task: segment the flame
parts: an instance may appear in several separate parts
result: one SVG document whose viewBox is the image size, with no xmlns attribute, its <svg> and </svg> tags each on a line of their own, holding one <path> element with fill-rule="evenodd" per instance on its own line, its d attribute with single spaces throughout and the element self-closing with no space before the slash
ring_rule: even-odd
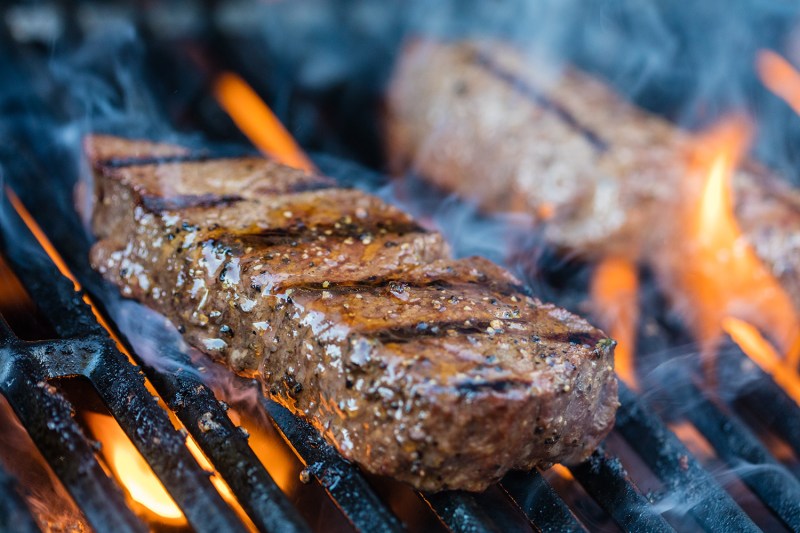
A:
<svg viewBox="0 0 800 533">
<path fill-rule="evenodd" d="M 228 503 L 251 532 L 256 533 L 258 529 L 239 503 L 230 487 L 216 470 L 191 435 L 187 436 L 186 445 L 190 452 L 201 467 L 210 472 L 210 480 L 223 499 Z"/>
<path fill-rule="evenodd" d="M 52 243 L 16 194 L 10 187 L 6 186 L 5 191 L 7 197 L 15 210 L 29 230 L 62 275 L 71 281 L 76 292 L 82 292 L 82 288 L 78 281 Z M 82 299 L 90 308 L 96 320 L 108 333 L 120 351 L 126 355 L 131 363 L 135 364 L 135 362 L 120 340 L 88 295 L 84 293 Z M 153 392 L 152 387 L 148 387 Z"/>
<path fill-rule="evenodd" d="M 219 76 L 214 86 L 214 92 L 218 101 L 243 133 L 264 153 L 289 166 L 311 172 L 315 167 L 280 121 L 252 88 L 238 75 L 226 72 Z"/>
<path fill-rule="evenodd" d="M 755 327 L 744 321 L 728 316 L 722 323 L 722 328 L 745 353 L 766 373 L 771 375 L 776 383 L 800 406 L 800 379 L 797 379 L 797 369 L 787 364 L 774 348 L 760 333 Z"/>
<path fill-rule="evenodd" d="M 676 273 L 674 282 L 684 301 L 680 303 L 701 344 L 706 370 L 712 370 L 713 359 L 719 339 L 732 318 L 762 330 L 776 343 L 782 353 L 789 353 L 796 344 L 798 318 L 791 299 L 761 261 L 743 236 L 736 219 L 732 183 L 739 163 L 748 148 L 751 127 L 742 118 L 732 118 L 724 121 L 700 137 L 690 160 L 687 175 L 685 201 L 687 212 L 670 246 L 673 257 L 671 267 Z M 750 345 L 743 350 L 752 358 L 779 357 L 776 352 L 754 354 Z"/>
<path fill-rule="evenodd" d="M 618 343 L 615 349 L 615 367 L 618 377 L 634 390 L 638 389 L 634 361 L 636 337 L 636 328 L 638 321 L 638 277 L 636 267 L 632 261 L 621 258 L 606 258 L 597 265 L 592 279 L 591 290 L 592 304 L 596 314 L 602 325 Z"/>
<path fill-rule="evenodd" d="M 290 496 L 297 490 L 299 472 L 302 468 L 297 457 L 274 431 L 262 421 L 244 411 L 240 411 L 242 417 L 241 426 L 248 430 L 250 447 L 282 492 Z"/>
<path fill-rule="evenodd" d="M 112 417 L 101 415 L 87 414 L 87 420 L 95 437 L 103 444 L 109 465 L 115 476 L 127 490 L 133 501 L 137 502 L 165 521 L 171 522 L 186 523 L 185 517 L 166 491 L 145 460 L 138 452 Z M 76 292 L 82 292 L 82 287 L 52 243 L 19 198 L 10 188 L 6 187 L 6 193 L 10 202 L 30 231 L 62 275 L 71 281 Z M 230 488 L 215 470 L 193 439 L 187 438 L 187 447 L 200 465 L 211 473 L 211 481 L 223 498 L 235 511 L 251 531 L 256 531 L 255 526 L 240 505 Z M 90 308 L 96 319 L 115 342 L 119 350 L 126 355 L 132 364 L 136 364 L 132 356 L 120 340 L 88 295 L 84 293 L 83 300 Z M 159 398 L 159 405 L 169 414 L 175 428 L 182 426 L 176 416 L 167 407 L 155 390 L 150 381 L 146 378 L 145 385 L 149 392 Z"/>
<path fill-rule="evenodd" d="M 682 421 L 668 425 L 670 431 L 677 436 L 680 441 L 685 445 L 694 456 L 703 460 L 707 460 L 716 456 L 713 446 L 708 441 L 698 429 L 691 423 L 687 421 Z M 681 457 L 682 463 L 685 459 Z"/>
<path fill-rule="evenodd" d="M 773 93 L 785 101 L 796 113 L 800 114 L 800 74 L 791 63 L 775 52 L 765 49 L 759 51 L 757 55 L 756 68 L 759 77 L 763 84 Z"/>
<path fill-rule="evenodd" d="M 116 422 L 111 416 L 90 412 L 86 412 L 85 417 L 94 438 L 102 444 L 102 454 L 108 467 L 115 478 L 119 480 L 127 492 L 131 506 L 141 514 L 146 514 L 151 520 L 176 526 L 186 524 L 185 516 L 166 490 L 147 463 Z"/>
<path fill-rule="evenodd" d="M 551 469 L 557 476 L 565 480 L 570 481 L 574 481 L 574 477 L 568 468 L 560 464 L 554 464 Z"/>
</svg>

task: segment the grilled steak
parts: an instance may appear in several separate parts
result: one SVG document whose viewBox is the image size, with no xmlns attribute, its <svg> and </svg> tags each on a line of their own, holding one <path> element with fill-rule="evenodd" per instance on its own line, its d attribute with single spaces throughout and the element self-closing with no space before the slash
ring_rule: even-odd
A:
<svg viewBox="0 0 800 533">
<path fill-rule="evenodd" d="M 556 71 L 501 44 L 486 42 L 446 44 L 419 40 L 408 46 L 398 65 L 388 92 L 387 144 L 394 169 L 399 172 L 411 167 L 440 187 L 476 201 L 488 211 L 520 211 L 531 215 L 551 244 L 591 258 L 613 255 L 637 259 L 664 247 L 676 213 L 688 201 L 685 180 L 693 153 L 694 137 L 662 119 L 624 101 L 600 80 L 572 68 Z M 800 194 L 751 160 L 736 173 L 733 182 L 737 219 L 746 239 L 800 308 Z"/>
<path fill-rule="evenodd" d="M 610 430 L 618 403 L 613 368 L 613 341 L 579 317 L 528 296 L 510 274 L 482 258 L 452 259 L 440 235 L 420 228 L 408 215 L 362 191 L 339 188 L 328 178 L 304 173 L 261 158 L 198 159 L 167 146 L 147 146 L 97 135 L 86 140 L 96 185 L 93 227 L 99 240 L 92 249 L 92 265 L 126 294 L 169 316 L 190 343 L 242 375 L 260 377 L 268 394 L 312 422 L 345 456 L 374 473 L 392 476 L 423 490 L 459 489 L 482 490 L 510 469 L 584 459 Z"/>
</svg>

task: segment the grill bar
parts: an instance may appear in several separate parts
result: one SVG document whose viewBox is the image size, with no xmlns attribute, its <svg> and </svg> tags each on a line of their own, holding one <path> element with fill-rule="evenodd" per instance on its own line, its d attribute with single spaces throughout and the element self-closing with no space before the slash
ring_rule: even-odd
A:
<svg viewBox="0 0 800 533">
<path fill-rule="evenodd" d="M 746 356 L 737 345 L 731 343 L 721 350 L 719 368 L 724 372 L 719 382 L 723 385 L 727 383 L 741 383 L 743 375 L 749 375 L 751 379 L 726 395 L 732 396 L 729 402 L 737 411 L 753 413 L 761 423 L 783 439 L 792 449 L 796 456 L 800 457 L 800 409 L 795 401 L 766 373 Z"/>
<path fill-rule="evenodd" d="M 691 514 L 706 531 L 724 533 L 729 531 L 750 532 L 760 531 L 743 511 L 703 468 L 675 435 L 652 413 L 636 398 L 635 394 L 620 382 L 620 407 L 617 414 L 616 429 L 669 489 L 677 495 L 688 507 Z"/>
<path fill-rule="evenodd" d="M 99 328 L 88 306 L 75 300 L 81 296 L 74 292 L 70 284 L 49 261 L 41 259 L 46 257 L 5 197 L 2 205 L 7 219 L 2 228 L 4 252 L 41 311 L 60 335 L 66 332 L 88 334 L 84 339 L 59 343 L 59 351 L 45 344 L 35 353 L 46 374 L 32 383 L 36 384 L 40 379 L 81 375 L 89 379 L 109 410 L 156 474 L 197 531 L 244 531 L 244 527 L 210 482 L 208 475 L 196 462 L 184 445 L 184 437 L 175 431 L 165 412 L 155 403 L 154 397 L 145 389 L 143 376 L 113 344 L 105 333 L 98 333 Z M 88 506 L 103 502 L 102 491 L 98 491 L 98 498 Z M 59 457 L 50 457 L 42 450 L 56 472 L 61 474 L 51 462 Z M 80 464 L 67 454 L 60 460 Z M 62 419 L 65 414 L 54 411 L 52 415 Z M 13 237 L 16 246 L 7 245 Z M 63 301 L 58 295 L 70 295 Z M 30 260 L 38 255 L 39 261 Z"/>
<path fill-rule="evenodd" d="M 669 532 L 674 530 L 666 521 L 635 488 L 618 458 L 609 457 L 601 447 L 594 452 L 588 459 L 570 470 L 575 477 L 586 490 L 614 519 L 620 527 L 627 531 L 652 531 Z"/>
<path fill-rule="evenodd" d="M 733 413 L 725 412 L 711 401 L 694 385 L 688 383 L 671 391 L 691 400 L 691 408 L 687 410 L 686 416 L 712 445 L 719 456 L 729 465 L 734 468 L 745 464 L 758 465 L 755 469 L 740 475 L 741 479 L 778 518 L 791 530 L 800 532 L 800 482 L 778 462 L 752 433 Z"/>
<path fill-rule="evenodd" d="M 501 482 L 503 488 L 536 528 L 544 533 L 553 532 L 581 533 L 587 531 L 540 473 L 535 470 L 529 473 L 513 471 L 506 475 Z"/>
<path fill-rule="evenodd" d="M 101 531 L 140 532 L 146 531 L 144 525 L 128 508 L 122 493 L 101 467 L 90 444 L 73 418 L 71 405 L 51 386 L 46 383 L 47 376 L 34 351 L 41 351 L 61 354 L 69 351 L 69 344 L 60 342 L 29 344 L 16 340 L 4 322 L 0 321 L 2 340 L 0 347 L 0 390 L 53 470 L 82 511 L 94 529 Z"/>
<path fill-rule="evenodd" d="M 623 412 L 618 425 L 626 438 L 668 486 L 677 487 L 685 481 L 694 497 L 707 485 L 713 489 L 708 499 L 691 510 L 702 525 L 711 531 L 733 528 L 748 530 L 754 526 L 727 495 L 696 462 L 661 422 L 642 407 L 631 391 L 623 390 Z M 403 526 L 374 493 L 358 470 L 323 441 L 313 428 L 277 404 L 263 400 L 279 430 L 356 528 L 366 530 L 377 526 L 383 530 L 399 531 Z M 208 455 L 224 446 L 222 435 L 233 436 L 234 446 L 212 459 L 240 499 L 249 497 L 247 484 L 254 481 L 248 477 L 236 488 L 228 476 L 234 475 L 224 463 L 233 458 L 239 447 L 246 443 L 208 389 L 201 389 L 188 405 L 174 404 L 166 390 L 176 386 L 176 394 L 189 392 L 190 381 L 160 382 L 156 372 L 144 369 L 171 408 L 185 413 L 180 417 L 189 429 L 197 425 L 198 417 L 207 413 L 201 407 L 207 400 L 212 406 L 212 420 L 225 426 L 225 432 L 212 435 L 212 439 L 200 445 Z M 541 524 L 554 528 L 556 523 L 567 524 L 567 530 L 581 531 L 581 525 L 538 473 L 520 475 L 530 482 L 515 487 L 508 476 L 503 485 L 518 505 L 526 500 L 524 490 L 541 492 L 544 485 L 545 500 L 519 506 L 537 527 L 546 530 Z M 441 519 L 454 531 L 497 531 L 497 527 L 471 495 L 446 493 L 424 497 Z M 608 498 L 608 506 L 604 506 L 618 521 L 635 520 L 621 515 L 622 499 L 645 501 L 612 460 L 603 455 L 600 467 L 577 473 L 584 486 L 595 484 L 599 487 L 608 476 L 619 485 L 608 491 L 613 495 L 597 493 L 595 499 Z M 82 245 L 72 247 L 75 238 L 58 218 L 53 218 L 44 204 L 39 208 L 49 234 L 58 237 L 59 248 L 71 255 L 70 266 L 81 269 L 79 276 L 82 282 L 97 277 L 88 267 Z M 84 323 L 66 320 L 59 332 L 68 337 L 83 336 L 92 331 L 92 335 L 106 335 L 88 314 L 79 297 L 68 286 L 66 291 L 58 291 L 63 310 L 67 302 L 82 313 L 79 317 Z M 32 280 L 41 287 L 36 298 L 40 303 L 48 300 L 42 291 L 53 291 L 48 278 Z M 636 443 L 640 439 L 648 443 L 653 450 L 646 453 Z M 679 457 L 685 458 L 688 467 L 683 474 Z M 267 504 L 264 518 L 259 527 L 271 526 L 266 515 Z M 533 510 L 536 506 L 549 507 L 549 511 Z M 19 259 L 14 269 L 24 268 Z M 250 514 L 256 502 L 249 508 L 243 504 Z M 709 522 L 720 520 L 716 528 Z M 272 496 L 271 489 L 266 491 L 267 498 Z M 281 518 L 276 524 L 285 525 Z M 302 527 L 289 521 L 290 526 Z"/>
<path fill-rule="evenodd" d="M 460 491 L 425 494 L 420 495 L 442 523 L 455 533 L 499 533 L 501 530 L 483 510 L 475 499 L 473 495 Z"/>
<path fill-rule="evenodd" d="M 766 385 L 764 389 L 748 391 L 735 399 L 733 403 L 737 409 L 755 411 L 757 415 L 765 414 L 758 419 L 787 442 L 794 452 L 796 456 L 800 457 L 800 412 L 796 403 L 783 392 L 776 384 L 772 383 L 772 386 Z"/>
<path fill-rule="evenodd" d="M 263 531 L 297 532 L 308 531 L 308 527 L 271 477 L 250 447 L 245 436 L 232 422 L 210 389 L 199 380 L 186 376 L 178 377 L 171 374 L 152 372 L 148 376 L 169 406 L 187 428 L 204 453 L 229 485 L 240 503 L 256 526 Z"/>
<path fill-rule="evenodd" d="M 274 424 L 307 468 L 308 472 L 318 480 L 332 499 L 355 528 L 361 531 L 375 531 L 398 532 L 404 530 L 398 520 L 381 501 L 355 466 L 344 459 L 332 446 L 327 443 L 311 425 L 295 416 L 284 407 L 273 401 L 263 398 L 263 405 L 271 417 Z"/>
<path fill-rule="evenodd" d="M 39 531 L 39 530 L 22 498 L 20 497 L 15 488 L 17 482 L 0 467 L 0 532 L 34 533 Z"/>
</svg>

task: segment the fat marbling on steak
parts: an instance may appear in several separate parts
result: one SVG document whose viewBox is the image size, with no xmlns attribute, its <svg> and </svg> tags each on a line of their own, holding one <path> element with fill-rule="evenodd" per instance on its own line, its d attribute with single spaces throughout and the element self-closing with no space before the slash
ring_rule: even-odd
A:
<svg viewBox="0 0 800 533">
<path fill-rule="evenodd" d="M 579 317 L 530 297 L 508 272 L 482 258 L 452 259 L 440 234 L 422 229 L 407 214 L 362 191 L 337 187 L 329 178 L 298 171 L 259 157 L 198 160 L 176 146 L 146 144 L 103 136 L 87 137 L 86 148 L 97 188 L 92 227 L 98 239 L 91 252 L 92 265 L 127 296 L 141 301 L 170 318 L 190 343 L 245 376 L 260 376 L 269 395 L 312 422 L 343 454 L 370 472 L 395 477 L 423 490 L 461 489 L 482 490 L 509 470 L 584 459 L 610 430 L 618 404 L 613 365 L 613 341 Z"/>
</svg>

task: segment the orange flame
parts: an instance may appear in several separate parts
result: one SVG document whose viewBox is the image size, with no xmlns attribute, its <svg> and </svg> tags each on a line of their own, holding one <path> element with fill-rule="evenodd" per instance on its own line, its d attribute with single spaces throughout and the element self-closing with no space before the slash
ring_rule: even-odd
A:
<svg viewBox="0 0 800 533">
<path fill-rule="evenodd" d="M 118 425 L 111 416 L 87 414 L 87 420 L 94 435 L 104 446 L 107 455 L 106 459 L 114 475 L 128 491 L 132 500 L 143 506 L 159 517 L 161 522 L 182 524 L 186 522 L 185 517 L 166 491 L 161 483 Z M 82 287 L 52 243 L 19 198 L 10 188 L 6 187 L 5 191 L 10 202 L 37 241 L 53 262 L 61 274 L 72 282 L 76 292 L 82 291 Z M 228 486 L 215 470 L 193 439 L 190 436 L 187 440 L 187 447 L 200 466 L 212 473 L 211 480 L 215 487 L 252 532 L 257 529 L 243 510 Z M 135 365 L 133 358 L 88 295 L 84 293 L 83 300 L 90 308 L 98 322 L 115 342 L 118 348 Z M 174 425 L 181 425 L 174 414 L 166 408 L 166 404 L 159 398 L 159 405 L 167 411 Z M 144 384 L 152 395 L 158 396 L 150 381 L 146 379 Z"/>
<path fill-rule="evenodd" d="M 797 369 L 787 364 L 783 358 L 776 352 L 774 348 L 759 332 L 755 327 L 739 319 L 729 317 L 723 320 L 722 327 L 739 347 L 766 373 L 771 375 L 776 383 L 800 406 L 800 380 L 797 375 Z"/>
<path fill-rule="evenodd" d="M 5 193 L 13 207 L 29 230 L 62 275 L 71 281 L 76 292 L 81 292 L 82 288 L 78 281 L 54 246 L 14 191 L 9 187 L 5 187 Z M 131 362 L 135 364 L 131 356 L 88 295 L 84 293 L 82 299 L 90 308 L 97 322 L 106 330 L 121 352 L 125 354 Z"/>
<path fill-rule="evenodd" d="M 595 314 L 602 325 L 618 343 L 615 349 L 615 367 L 618 377 L 634 390 L 638 389 L 634 361 L 636 337 L 636 328 L 638 321 L 638 277 L 635 264 L 629 260 L 620 258 L 606 258 L 597 265 L 591 284 L 591 297 Z"/>
<path fill-rule="evenodd" d="M 556 473 L 557 476 L 565 480 L 570 481 L 574 481 L 574 477 L 568 468 L 560 464 L 554 464 L 551 468 L 552 471 Z"/>
<path fill-rule="evenodd" d="M 102 454 L 111 472 L 122 484 L 127 492 L 132 508 L 152 521 L 178 526 L 186 524 L 186 518 L 147 463 L 116 422 L 111 416 L 88 412 L 85 416 L 94 436 L 102 445 Z"/>
<path fill-rule="evenodd" d="M 192 436 L 187 436 L 186 445 L 190 452 L 201 467 L 210 473 L 210 480 L 222 497 L 232 508 L 250 531 L 256 533 L 258 529 L 244 510 L 239 503 L 230 487 L 215 469 Z"/>
<path fill-rule="evenodd" d="M 265 154 L 289 166 L 311 172 L 315 167 L 280 121 L 252 88 L 238 75 L 231 73 L 222 73 L 214 84 L 214 92 L 218 101 L 243 133 Z"/>
<path fill-rule="evenodd" d="M 733 182 L 738 165 L 747 150 L 750 137 L 750 127 L 743 119 L 737 118 L 724 121 L 699 138 L 688 168 L 685 199 L 688 211 L 681 227 L 674 237 L 672 266 L 678 291 L 686 297 L 680 303 L 701 343 L 706 370 L 713 370 L 711 364 L 719 340 L 731 318 L 749 323 L 768 334 L 784 353 L 788 353 L 796 343 L 798 318 L 791 299 L 744 238 L 737 222 L 734 209 Z M 753 359 L 773 356 L 753 353 L 754 345 L 740 346 Z"/>
<path fill-rule="evenodd" d="M 777 96 L 784 100 L 796 113 L 800 114 L 800 74 L 792 64 L 774 51 L 764 49 L 758 52 L 756 63 L 756 69 L 760 79 L 765 86 Z"/>
</svg>

